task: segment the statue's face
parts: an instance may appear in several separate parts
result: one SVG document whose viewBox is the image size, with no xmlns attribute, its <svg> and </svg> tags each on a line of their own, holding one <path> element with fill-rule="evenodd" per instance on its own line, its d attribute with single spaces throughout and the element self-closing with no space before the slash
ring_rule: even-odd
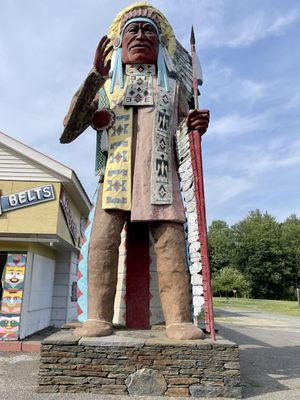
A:
<svg viewBox="0 0 300 400">
<path fill-rule="evenodd" d="M 133 22 L 128 25 L 125 29 L 123 33 L 122 44 L 122 62 L 125 64 L 136 64 L 140 63 L 147 64 L 155 64 L 157 59 L 158 53 L 158 36 L 154 27 L 150 23 L 144 22 Z"/>
</svg>

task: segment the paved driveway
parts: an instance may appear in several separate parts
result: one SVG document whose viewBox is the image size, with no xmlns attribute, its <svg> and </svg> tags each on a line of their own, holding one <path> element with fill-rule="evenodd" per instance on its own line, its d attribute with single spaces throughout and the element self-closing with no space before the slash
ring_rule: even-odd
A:
<svg viewBox="0 0 300 400">
<path fill-rule="evenodd" d="M 240 345 L 241 353 L 241 371 L 244 394 L 244 398 L 259 400 L 300 400 L 300 318 L 258 312 L 235 310 L 216 310 L 217 317 L 216 321 L 221 335 L 228 339 L 236 342 Z M 99 399 L 103 400 L 124 399 L 128 400 L 128 397 L 106 396 L 83 394 L 72 394 L 68 395 L 62 394 L 34 394 L 38 367 L 38 353 L 0 353 L 0 400 L 27 400 L 54 399 L 65 400 L 69 399 L 76 400 L 90 400 Z M 150 397 L 135 397 L 135 399 L 146 400 Z M 162 399 L 162 397 L 156 397 L 155 400 Z"/>
<path fill-rule="evenodd" d="M 244 398 L 254 399 L 258 400 L 263 399 L 281 400 L 285 399 L 289 400 L 300 399 L 300 317 L 294 317 L 278 314 L 234 309 L 227 310 L 216 310 L 217 317 L 216 322 L 219 329 L 219 334 L 239 344 L 241 352 L 241 374 Z"/>
</svg>

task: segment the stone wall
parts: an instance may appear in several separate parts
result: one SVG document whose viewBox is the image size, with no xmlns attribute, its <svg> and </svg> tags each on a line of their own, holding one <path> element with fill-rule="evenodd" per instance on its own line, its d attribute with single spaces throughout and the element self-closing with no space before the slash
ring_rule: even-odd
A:
<svg viewBox="0 0 300 400">
<path fill-rule="evenodd" d="M 167 339 L 162 331 L 150 331 L 117 331 L 115 335 L 101 338 L 88 338 L 76 339 L 70 331 L 61 331 L 44 340 L 41 349 L 41 360 L 38 392 L 82 392 L 108 394 L 153 395 L 182 396 L 241 398 L 241 392 L 239 358 L 239 350 L 237 344 L 221 339 L 212 344 L 209 339 L 192 341 L 176 341 Z"/>
</svg>

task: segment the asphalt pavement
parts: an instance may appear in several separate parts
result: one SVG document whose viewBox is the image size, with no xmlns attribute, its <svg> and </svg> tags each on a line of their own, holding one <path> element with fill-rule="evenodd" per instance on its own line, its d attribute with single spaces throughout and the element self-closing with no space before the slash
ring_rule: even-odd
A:
<svg viewBox="0 0 300 400">
<path fill-rule="evenodd" d="M 300 400 L 300 317 L 290 316 L 275 313 L 271 313 L 234 309 L 228 310 L 216 310 L 216 322 L 219 329 L 219 334 L 224 337 L 239 344 L 240 350 L 241 379 L 243 387 L 243 397 L 247 399 L 264 400 Z"/>
<path fill-rule="evenodd" d="M 241 376 L 243 388 L 243 395 L 244 399 L 267 400 L 300 400 L 300 317 L 291 317 L 283 315 L 243 310 L 229 310 L 216 310 L 216 323 L 220 335 L 239 344 L 241 352 Z M 39 394 L 35 393 L 39 359 L 39 355 L 35 353 L 10 353 L 0 352 L 0 400 L 25 400 L 56 399 L 65 400 L 69 399 L 76 400 L 90 400 L 95 399 L 104 400 L 128 400 L 128 396 L 104 396 L 92 394 Z M 146 400 L 150 398 L 136 396 L 136 400 L 141 399 Z M 163 399 L 162 397 L 151 398 L 155 400 Z"/>
</svg>

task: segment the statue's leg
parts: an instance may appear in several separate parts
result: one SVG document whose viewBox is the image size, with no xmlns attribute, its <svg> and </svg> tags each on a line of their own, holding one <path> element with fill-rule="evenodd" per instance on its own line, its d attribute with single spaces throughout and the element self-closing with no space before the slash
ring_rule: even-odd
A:
<svg viewBox="0 0 300 400">
<path fill-rule="evenodd" d="M 161 222 L 155 222 L 150 224 L 150 228 L 154 239 L 154 246 L 157 258 L 157 266 L 159 290 L 162 307 L 166 325 L 166 333 L 169 338 L 176 339 L 199 339 L 204 337 L 204 333 L 191 322 L 191 303 L 189 277 L 186 266 L 186 257 L 184 232 L 182 224 L 171 222 Z"/>
<path fill-rule="evenodd" d="M 119 249 L 121 238 L 121 232 L 125 222 L 127 213 L 119 210 L 103 210 L 101 204 L 102 195 L 99 193 L 90 241 L 88 259 L 88 318 L 81 328 L 77 328 L 74 332 L 76 336 L 104 336 L 112 334 L 113 330 L 112 324 L 115 294 L 116 292 Z"/>
</svg>

